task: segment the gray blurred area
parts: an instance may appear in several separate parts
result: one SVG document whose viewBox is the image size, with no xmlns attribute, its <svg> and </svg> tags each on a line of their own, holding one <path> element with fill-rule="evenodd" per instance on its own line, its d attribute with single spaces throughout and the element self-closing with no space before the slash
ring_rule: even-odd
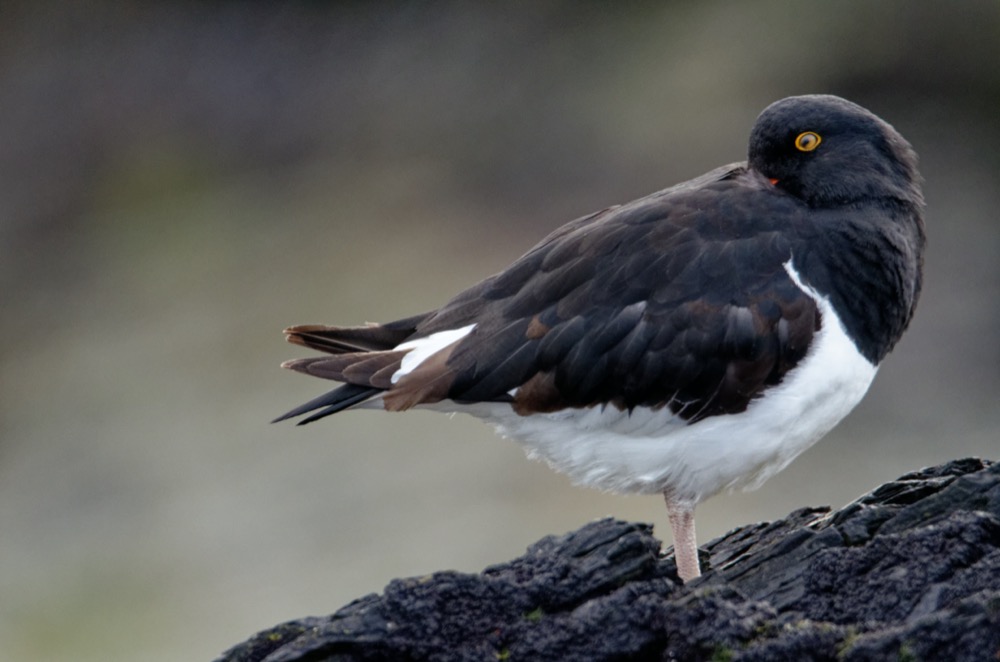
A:
<svg viewBox="0 0 1000 662">
<path fill-rule="evenodd" d="M 887 2 L 465 3 L 74 3 L 3 3 L 0 22 L 0 658 L 12 660 L 206 660 L 261 628 L 299 615 L 327 613 L 394 578 L 450 568 L 471 571 L 521 553 L 534 540 L 606 515 L 653 522 L 668 539 L 664 506 L 654 497 L 621 497 L 575 488 L 476 421 L 417 412 L 398 415 L 353 411 L 304 428 L 267 421 L 329 386 L 277 368 L 302 351 L 283 343 L 280 330 L 293 323 L 386 321 L 434 308 L 466 286 L 500 269 L 561 223 L 744 158 L 747 133 L 763 106 L 787 95 L 826 91 L 858 101 L 895 125 L 918 150 L 926 183 L 929 247 L 924 295 L 915 321 L 858 410 L 832 434 L 757 492 L 717 497 L 700 507 L 698 524 L 703 542 L 745 522 L 779 517 L 799 505 L 843 504 L 874 485 L 921 466 L 969 455 L 1000 456 L 1000 218 L 1000 2 Z"/>
</svg>

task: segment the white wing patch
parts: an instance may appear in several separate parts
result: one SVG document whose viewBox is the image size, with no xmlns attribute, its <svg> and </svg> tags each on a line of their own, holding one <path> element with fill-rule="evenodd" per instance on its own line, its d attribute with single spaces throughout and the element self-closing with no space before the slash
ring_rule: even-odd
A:
<svg viewBox="0 0 1000 662">
<path fill-rule="evenodd" d="M 446 347 L 461 340 L 475 328 L 476 324 L 471 324 L 461 328 L 438 332 L 425 337 L 405 342 L 395 347 L 393 351 L 410 350 L 402 359 L 400 367 L 391 377 L 391 383 L 395 384 L 400 379 L 414 370 L 424 361 Z"/>
</svg>

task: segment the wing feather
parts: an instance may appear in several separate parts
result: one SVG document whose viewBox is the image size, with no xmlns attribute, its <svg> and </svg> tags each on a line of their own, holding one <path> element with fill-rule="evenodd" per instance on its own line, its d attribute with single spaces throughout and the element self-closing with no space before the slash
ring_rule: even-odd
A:
<svg viewBox="0 0 1000 662">
<path fill-rule="evenodd" d="M 299 326 L 286 330 L 289 340 L 333 355 L 290 362 L 289 368 L 348 383 L 351 389 L 322 406 L 338 411 L 364 401 L 380 390 L 386 409 L 398 410 L 447 399 L 459 403 L 486 401 L 509 402 L 519 414 L 598 405 L 667 407 L 689 421 L 742 410 L 769 385 L 779 382 L 804 356 L 821 321 L 815 301 L 792 281 L 782 265 L 792 257 L 792 246 L 806 245 L 807 235 L 796 238 L 798 209 L 778 207 L 773 197 L 765 207 L 777 212 L 774 219 L 760 219 L 754 196 L 771 195 L 767 189 L 738 181 L 742 169 L 728 168 L 621 207 L 608 209 L 563 226 L 502 272 L 466 290 L 436 311 L 387 324 L 358 327 Z M 474 324 L 474 331 L 428 357 L 393 383 L 404 350 L 394 350 L 401 344 Z"/>
</svg>

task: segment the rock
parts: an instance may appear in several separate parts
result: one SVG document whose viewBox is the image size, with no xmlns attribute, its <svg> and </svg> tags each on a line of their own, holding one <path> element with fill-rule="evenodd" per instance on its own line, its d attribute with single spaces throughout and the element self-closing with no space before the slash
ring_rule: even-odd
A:
<svg viewBox="0 0 1000 662">
<path fill-rule="evenodd" d="M 549 536 L 532 545 L 524 556 L 474 574 L 449 572 L 392 581 L 381 595 L 364 596 L 327 617 L 302 619 L 278 625 L 227 651 L 218 662 L 344 662 L 390 660 L 534 660 L 847 660 L 1000 660 L 1000 463 L 966 459 L 904 475 L 835 512 L 825 508 L 803 508 L 774 523 L 747 525 L 707 544 L 701 552 L 705 575 L 687 585 L 680 585 L 672 557 L 663 555 L 649 525 L 603 519 L 561 536 Z"/>
</svg>

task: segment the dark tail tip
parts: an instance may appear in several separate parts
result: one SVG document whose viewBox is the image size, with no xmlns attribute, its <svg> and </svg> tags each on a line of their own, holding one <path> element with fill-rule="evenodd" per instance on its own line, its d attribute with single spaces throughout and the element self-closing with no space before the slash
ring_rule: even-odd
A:
<svg viewBox="0 0 1000 662">
<path fill-rule="evenodd" d="M 345 384 L 297 407 L 274 419 L 270 423 L 278 423 L 319 409 L 322 410 L 297 423 L 299 425 L 304 425 L 351 407 L 368 399 L 378 393 L 380 389 L 352 384 Z"/>
</svg>

